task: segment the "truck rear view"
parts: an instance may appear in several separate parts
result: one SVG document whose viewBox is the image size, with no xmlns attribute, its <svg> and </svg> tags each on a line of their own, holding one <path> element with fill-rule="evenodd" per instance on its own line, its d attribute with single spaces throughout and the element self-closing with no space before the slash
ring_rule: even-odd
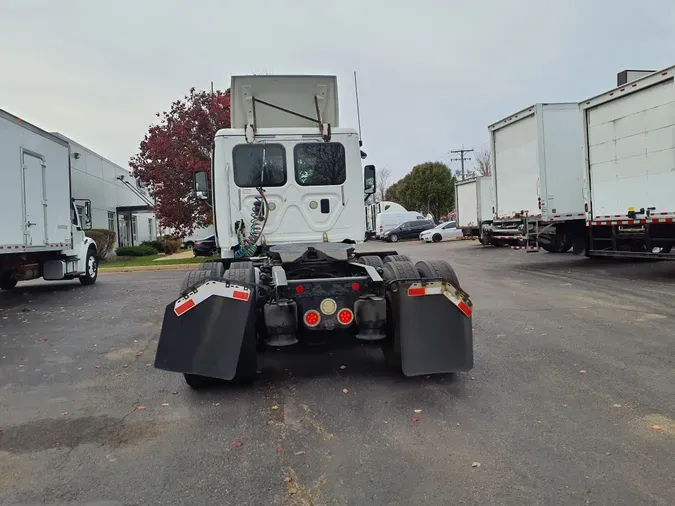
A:
<svg viewBox="0 0 675 506">
<path fill-rule="evenodd" d="M 582 114 L 584 138 L 584 185 L 588 225 L 588 256 L 648 257 L 673 259 L 672 247 L 675 242 L 675 82 L 675 66 L 626 84 L 579 103 Z"/>
<path fill-rule="evenodd" d="M 504 245 L 519 246 L 535 251 L 541 247 L 551 252 L 560 252 L 569 250 L 575 242 L 583 241 L 585 234 L 582 170 L 582 152 L 580 148 L 581 129 L 579 109 L 576 103 L 535 104 L 489 126 L 493 166 L 492 171 L 494 211 L 494 219 L 488 242 L 496 246 Z"/>
<path fill-rule="evenodd" d="M 166 307 L 155 363 L 156 368 L 182 373 L 190 387 L 197 388 L 223 381 L 250 382 L 256 377 L 257 354 L 269 348 L 278 349 L 297 346 L 318 351 L 337 344 L 381 346 L 388 364 L 408 376 L 465 371 L 473 366 L 471 304 L 450 264 L 441 260 L 416 262 L 393 251 L 358 253 L 355 245 L 364 241 L 366 234 L 364 196 L 375 192 L 375 166 L 361 167 L 360 141 L 356 131 L 339 127 L 337 112 L 337 80 L 331 76 L 239 76 L 232 79 L 232 128 L 217 132 L 211 174 L 197 174 L 197 195 L 212 202 L 222 260 L 206 263 L 186 275 L 176 300 Z"/>
</svg>

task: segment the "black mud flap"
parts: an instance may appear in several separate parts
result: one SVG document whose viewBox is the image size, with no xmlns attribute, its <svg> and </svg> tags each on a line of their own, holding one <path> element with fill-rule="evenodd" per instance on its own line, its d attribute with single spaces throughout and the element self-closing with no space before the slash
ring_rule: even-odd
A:
<svg viewBox="0 0 675 506">
<path fill-rule="evenodd" d="M 398 281 L 397 291 L 391 299 L 398 309 L 394 312 L 397 316 L 400 340 L 402 371 L 407 376 L 413 376 L 468 371 L 473 368 L 472 305 L 467 293 L 444 281 L 430 279 L 421 281 Z"/>
<path fill-rule="evenodd" d="M 250 288 L 220 280 L 209 280 L 175 301 L 166 306 L 155 362 L 156 368 L 174 372 L 194 374 L 231 381 L 235 375 L 241 347 L 247 325 L 254 325 L 254 299 L 253 292 Z"/>
</svg>

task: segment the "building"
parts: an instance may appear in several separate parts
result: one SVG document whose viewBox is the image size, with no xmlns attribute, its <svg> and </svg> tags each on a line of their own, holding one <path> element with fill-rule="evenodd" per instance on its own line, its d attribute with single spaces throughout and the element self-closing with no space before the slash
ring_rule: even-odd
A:
<svg viewBox="0 0 675 506">
<path fill-rule="evenodd" d="M 70 144 L 71 156 L 71 186 L 73 198 L 90 200 L 92 209 L 92 229 L 108 229 L 116 232 L 118 246 L 130 246 L 137 245 L 144 241 L 156 240 L 158 233 L 157 220 L 152 208 L 153 202 L 146 189 L 133 178 L 129 170 L 110 161 L 60 133 L 53 133 Z"/>
</svg>

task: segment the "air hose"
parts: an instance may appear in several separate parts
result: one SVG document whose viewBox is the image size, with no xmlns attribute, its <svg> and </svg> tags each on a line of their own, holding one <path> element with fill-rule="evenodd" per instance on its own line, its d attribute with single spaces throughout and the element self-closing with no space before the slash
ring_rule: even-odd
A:
<svg viewBox="0 0 675 506">
<path fill-rule="evenodd" d="M 244 236 L 243 226 L 239 229 L 237 235 L 238 237 L 239 247 L 235 252 L 235 258 L 249 257 L 255 255 L 257 248 L 257 242 L 261 237 L 268 218 L 269 205 L 262 187 L 257 187 L 256 189 L 259 195 L 255 197 L 250 216 L 251 216 L 248 236 Z"/>
</svg>

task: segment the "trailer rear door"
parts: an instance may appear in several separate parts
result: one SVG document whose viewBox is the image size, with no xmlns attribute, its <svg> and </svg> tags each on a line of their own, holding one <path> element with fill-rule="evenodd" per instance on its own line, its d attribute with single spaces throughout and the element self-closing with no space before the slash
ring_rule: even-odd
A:
<svg viewBox="0 0 675 506">
<path fill-rule="evenodd" d="M 495 192 L 497 217 L 509 217 L 523 210 L 536 215 L 539 211 L 538 197 L 539 191 L 538 127 L 536 114 L 531 114 L 494 131 L 494 164 L 496 184 Z"/>
<path fill-rule="evenodd" d="M 593 217 L 626 215 L 630 208 L 655 208 L 654 212 L 675 212 L 675 85 L 672 78 L 637 92 L 603 103 L 586 111 L 586 117 L 588 133 L 589 175 Z"/>
<path fill-rule="evenodd" d="M 45 172 L 46 164 L 42 156 L 26 150 L 22 150 L 23 186 L 24 213 L 24 224 L 25 228 L 24 243 L 27 247 L 44 247 L 47 242 L 47 230 Z"/>
</svg>

